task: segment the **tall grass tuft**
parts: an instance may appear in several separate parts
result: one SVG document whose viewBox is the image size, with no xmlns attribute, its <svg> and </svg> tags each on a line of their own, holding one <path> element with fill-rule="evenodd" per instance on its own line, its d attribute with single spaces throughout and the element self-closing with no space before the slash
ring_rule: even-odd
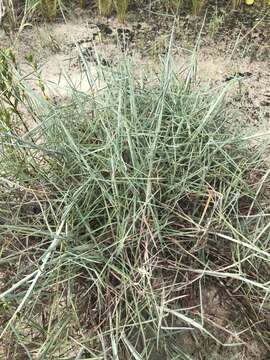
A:
<svg viewBox="0 0 270 360">
<path fill-rule="evenodd" d="M 126 19 L 125 18 L 128 8 L 129 0 L 116 0 L 115 3 L 117 14 L 118 19 L 122 22 Z"/>
<path fill-rule="evenodd" d="M 243 0 L 232 0 L 232 6 L 233 10 L 235 10 L 241 5 L 242 1 Z"/>
<path fill-rule="evenodd" d="M 41 3 L 42 8 L 43 12 L 49 20 L 53 20 L 55 18 L 57 10 L 57 0 L 42 0 Z"/>
<path fill-rule="evenodd" d="M 206 2 L 206 0 L 192 0 L 192 13 L 194 16 L 198 16 Z"/>
<path fill-rule="evenodd" d="M 105 16 L 109 16 L 111 13 L 113 9 L 113 0 L 98 0 L 97 2 L 99 11 L 101 15 Z"/>
<path fill-rule="evenodd" d="M 246 342 L 257 328 L 254 324 L 260 322 L 258 330 L 262 342 L 269 343 L 268 328 L 264 320 L 269 314 L 269 203 L 265 190 L 269 182 L 259 144 L 251 144 L 236 127 L 233 115 L 227 110 L 225 101 L 226 87 L 218 94 L 214 90 L 198 88 L 189 73 L 186 81 L 179 80 L 171 70 L 169 57 L 158 82 L 147 78 L 137 81 L 128 62 L 104 77 L 107 86 L 99 93 L 84 94 L 74 91 L 69 103 L 56 104 L 45 103 L 32 105 L 32 110 L 40 120 L 29 132 L 20 135 L 14 132 L 12 126 L 1 134 L 1 186 L 0 229 L 2 289 L 0 296 L 2 310 L 0 317 L 2 326 L 1 337 L 4 344 L 2 358 L 22 356 L 42 359 L 49 358 L 128 359 L 187 358 L 189 350 L 183 345 L 187 336 L 194 336 L 193 350 L 207 341 L 214 344 Z M 230 293 L 232 302 L 238 311 L 237 328 L 227 338 L 228 329 L 222 330 L 214 318 L 210 323 L 204 316 L 205 294 L 209 285 Z"/>
</svg>

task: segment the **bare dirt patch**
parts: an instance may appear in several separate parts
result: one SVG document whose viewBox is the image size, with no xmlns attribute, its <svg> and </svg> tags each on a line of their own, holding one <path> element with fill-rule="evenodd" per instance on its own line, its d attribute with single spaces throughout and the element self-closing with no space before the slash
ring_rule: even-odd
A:
<svg viewBox="0 0 270 360">
<path fill-rule="evenodd" d="M 172 20 L 163 24 L 143 21 L 127 22 L 123 25 L 112 19 L 97 18 L 93 20 L 85 16 L 72 22 L 40 25 L 24 31 L 13 45 L 9 39 L 2 34 L 0 39 L 3 46 L 12 46 L 17 55 L 17 59 L 24 71 L 28 69 L 25 63 L 25 56 L 31 52 L 41 69 L 42 77 L 46 84 L 49 97 L 68 97 L 68 89 L 70 84 L 80 91 L 88 91 L 90 86 L 85 70 L 86 62 L 94 84 L 97 77 L 96 66 L 98 62 L 105 68 L 116 66 L 125 57 L 131 58 L 137 65 L 137 70 L 145 70 L 146 65 L 155 68 L 158 73 L 160 57 L 166 54 L 172 29 Z M 235 78 L 239 79 L 239 85 L 235 96 L 232 100 L 233 106 L 246 113 L 248 123 L 265 127 L 270 115 L 270 89 L 269 56 L 254 58 L 247 49 L 253 46 L 261 49 L 268 49 L 267 34 L 267 27 L 262 27 L 263 21 L 252 30 L 251 25 L 255 22 L 253 18 L 248 21 L 236 26 L 236 15 L 230 20 L 234 22 L 234 31 L 231 31 L 229 19 L 223 21 L 222 27 L 217 29 L 214 37 L 208 35 L 202 36 L 201 43 L 197 56 L 198 70 L 197 74 L 199 81 L 217 86 Z M 188 62 L 196 40 L 194 36 L 201 25 L 201 20 L 188 17 L 179 21 L 175 26 L 175 37 L 172 50 L 176 72 L 183 68 L 183 64 Z M 102 83 L 97 86 L 102 88 Z"/>
</svg>

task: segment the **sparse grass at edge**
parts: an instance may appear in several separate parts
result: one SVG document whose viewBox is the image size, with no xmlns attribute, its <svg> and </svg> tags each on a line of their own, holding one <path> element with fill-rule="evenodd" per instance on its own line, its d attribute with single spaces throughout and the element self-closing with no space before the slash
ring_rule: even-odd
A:
<svg viewBox="0 0 270 360">
<path fill-rule="evenodd" d="M 255 338 L 264 348 L 269 349 L 269 327 L 266 320 L 269 315 L 269 201 L 267 194 L 269 172 L 262 158 L 263 143 L 258 142 L 251 145 L 234 123 L 234 117 L 226 108 L 225 98 L 229 85 L 219 92 L 198 88 L 194 81 L 194 68 L 187 72 L 186 81 L 179 80 L 171 69 L 169 55 L 159 80 L 152 82 L 147 78 L 137 82 L 128 63 L 124 63 L 119 69 L 103 74 L 107 86 L 101 93 L 82 94 L 75 91 L 69 104 L 33 103 L 33 94 L 24 93 L 34 118 L 39 120 L 35 128 L 26 133 L 1 118 L 1 185 L 0 229 L 2 289 L 0 296 L 0 318 L 3 359 L 14 359 L 20 356 L 30 359 L 145 359 L 197 359 L 200 354 L 206 356 L 206 341 L 214 354 L 223 345 L 245 354 L 244 343 Z M 210 285 L 230 294 L 231 305 L 237 309 L 234 327 L 222 328 L 217 320 L 204 317 L 205 295 Z M 182 341 L 188 337 L 194 342 Z"/>
<path fill-rule="evenodd" d="M 72 4 L 76 4 L 83 9 L 92 8 L 94 17 L 96 13 L 95 8 L 101 16 L 111 16 L 115 13 L 120 22 L 124 22 L 130 6 L 139 8 L 145 6 L 149 9 L 159 8 L 161 12 L 169 13 L 177 16 L 181 10 L 196 16 L 202 14 L 204 9 L 206 9 L 210 2 L 207 0 L 176 0 L 158 1 L 152 2 L 151 0 L 147 1 L 139 0 L 134 1 L 124 0 L 97 0 L 93 3 L 88 3 L 84 0 L 79 0 L 75 3 L 68 0 L 2 0 L 2 4 L 0 14 L 0 25 L 9 33 L 17 30 L 21 31 L 25 26 L 29 26 L 33 19 L 42 17 L 43 20 L 54 21 L 57 15 L 61 15 L 65 20 L 65 14 L 72 12 Z M 259 0 L 255 1 L 247 0 L 233 0 L 227 2 L 226 7 L 228 11 L 237 9 L 244 5 L 249 7 L 252 5 L 255 9 L 264 8 L 270 4 L 269 0 Z M 221 6 L 217 1 L 217 7 Z"/>
</svg>

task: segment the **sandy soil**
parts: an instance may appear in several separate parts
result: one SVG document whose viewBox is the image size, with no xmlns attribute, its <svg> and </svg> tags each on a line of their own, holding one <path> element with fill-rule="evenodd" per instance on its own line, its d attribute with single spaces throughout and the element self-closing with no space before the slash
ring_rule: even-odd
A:
<svg viewBox="0 0 270 360">
<path fill-rule="evenodd" d="M 41 70 L 41 76 L 46 86 L 46 93 L 49 98 L 56 97 L 64 98 L 70 95 L 70 85 L 80 91 L 87 92 L 93 84 L 99 88 L 104 85 L 97 82 L 97 62 L 100 61 L 104 69 L 114 67 L 125 57 L 131 58 L 136 65 L 138 76 L 149 67 L 159 72 L 160 56 L 164 57 L 172 29 L 168 26 L 156 35 L 155 27 L 144 22 L 120 24 L 115 20 L 99 18 L 90 22 L 89 19 L 80 18 L 73 22 L 49 24 L 27 29 L 15 40 L 10 41 L 4 34 L 0 34 L 0 42 L 3 47 L 12 45 L 24 74 L 32 72 L 25 60 L 25 56 L 31 53 Z M 228 45 L 228 38 L 218 44 L 213 39 L 206 37 L 201 40 L 201 45 L 197 52 L 198 80 L 203 83 L 209 83 L 217 87 L 237 76 L 241 81 L 241 85 L 235 93 L 234 106 L 240 109 L 245 109 L 248 124 L 264 126 L 269 121 L 270 115 L 270 56 L 260 60 L 254 60 L 254 56 L 248 55 L 244 56 L 240 44 L 250 30 L 246 30 L 238 42 Z M 180 30 L 176 28 L 172 51 L 176 73 L 180 71 L 190 60 L 195 43 L 191 38 L 189 44 L 185 38 L 185 47 L 177 35 Z M 87 64 L 88 78 L 83 70 L 84 64 L 81 58 L 82 53 Z M 37 83 L 31 79 L 30 83 L 33 89 L 37 89 Z M 89 85 L 89 74 L 91 79 Z"/>
</svg>

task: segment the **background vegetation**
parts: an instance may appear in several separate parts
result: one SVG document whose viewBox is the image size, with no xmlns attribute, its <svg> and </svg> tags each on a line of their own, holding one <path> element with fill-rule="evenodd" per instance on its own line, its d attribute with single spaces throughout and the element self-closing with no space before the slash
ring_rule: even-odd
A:
<svg viewBox="0 0 270 360">
<path fill-rule="evenodd" d="M 95 2 L 84 0 L 77 0 L 77 5 L 84 9 L 90 8 L 98 10 L 101 15 L 106 16 L 116 13 L 120 21 L 124 21 L 127 12 L 129 8 L 135 9 L 136 7 L 139 8 L 143 5 L 148 5 L 150 10 L 154 6 L 158 6 L 165 11 L 176 15 L 184 9 L 185 11 L 190 12 L 195 16 L 200 14 L 208 5 L 212 1 L 208 0 L 168 0 L 164 1 L 160 0 L 153 2 L 149 0 L 96 0 Z M 63 16 L 68 9 L 74 7 L 74 3 L 69 0 L 20 0 L 16 1 L 10 0 L 2 0 L 5 8 L 4 12 L 8 20 L 10 25 L 14 28 L 18 27 L 18 21 L 24 19 L 24 25 L 31 17 L 41 15 L 51 21 L 60 13 Z M 270 0 L 258 0 L 254 1 L 250 0 L 231 0 L 227 2 L 228 8 L 234 10 L 244 5 L 252 5 L 258 7 L 263 7 L 270 4 Z M 224 6 L 224 1 L 215 3 L 218 6 Z"/>
</svg>

